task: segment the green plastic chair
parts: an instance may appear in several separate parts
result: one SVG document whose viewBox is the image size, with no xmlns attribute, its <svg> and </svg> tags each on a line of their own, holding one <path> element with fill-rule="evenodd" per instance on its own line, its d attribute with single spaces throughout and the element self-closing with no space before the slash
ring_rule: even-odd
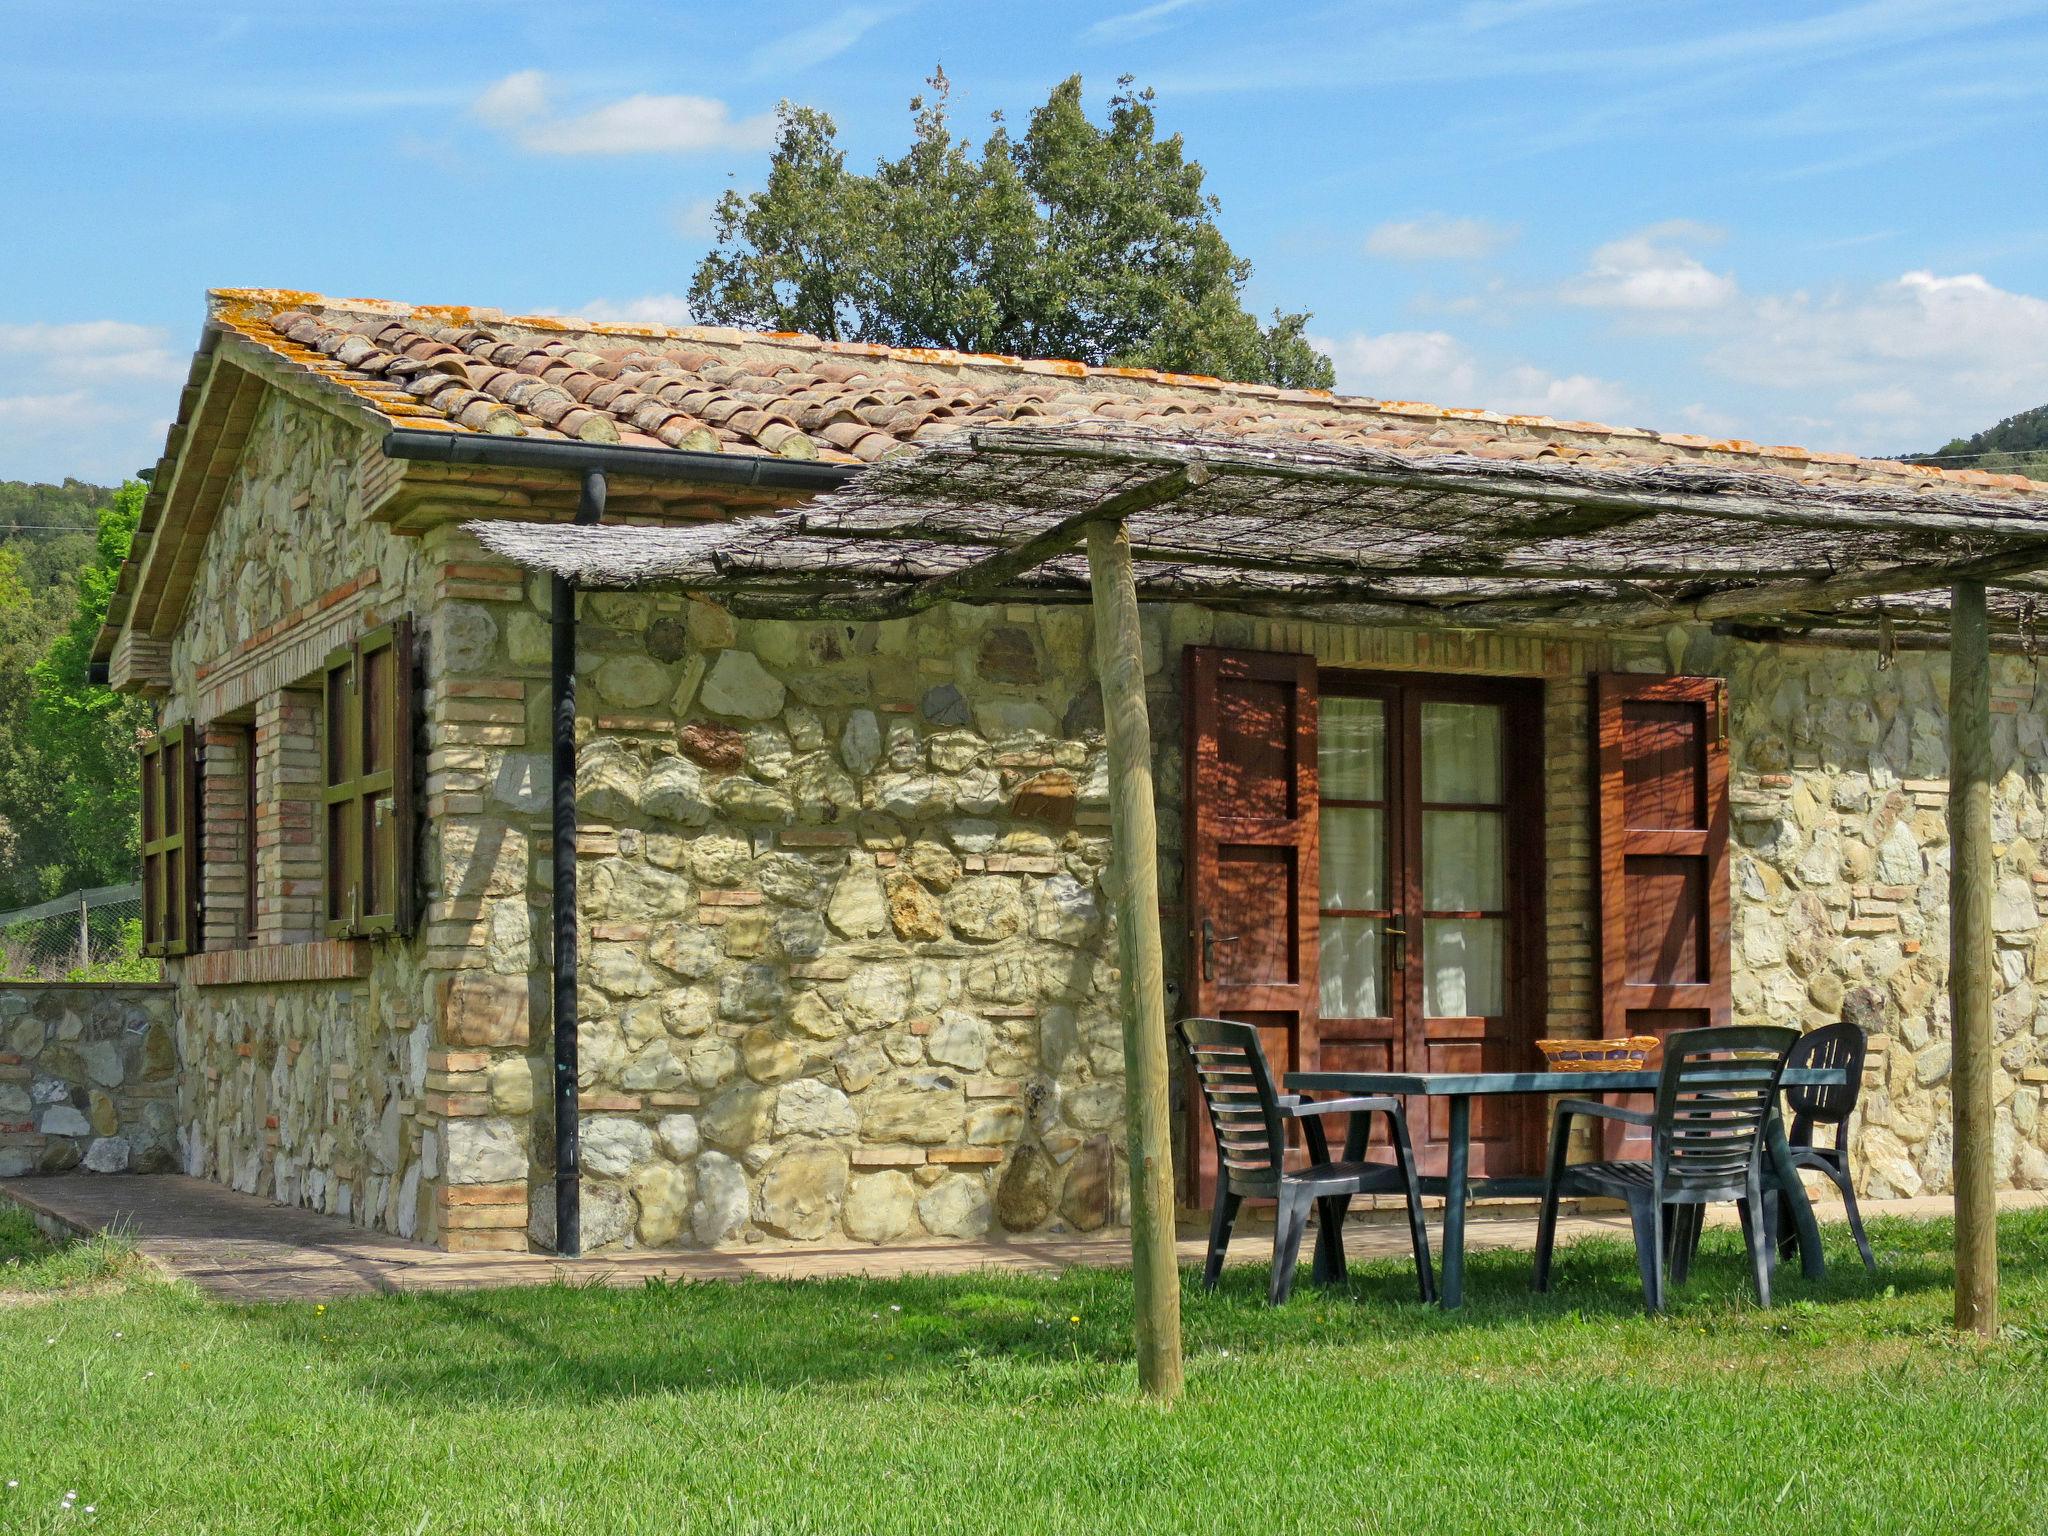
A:
<svg viewBox="0 0 2048 1536">
<path fill-rule="evenodd" d="M 1313 1276 L 1317 1284 L 1340 1284 L 1347 1274 L 1341 1231 L 1351 1198 L 1363 1193 L 1394 1190 L 1406 1196 L 1412 1248 L 1421 1301 L 1433 1301 L 1435 1290 L 1419 1188 L 1405 1117 L 1398 1099 L 1384 1096 L 1357 1096 L 1318 1101 L 1277 1092 L 1257 1027 L 1236 1021 L 1198 1018 L 1183 1020 L 1176 1028 L 1190 1055 L 1210 1115 L 1217 1146 L 1218 1178 L 1204 1276 L 1205 1289 L 1215 1288 L 1242 1200 L 1267 1197 L 1277 1202 L 1269 1303 L 1278 1306 L 1290 1295 L 1310 1206 L 1318 1208 L 1319 1226 Z M 1386 1115 L 1395 1163 L 1332 1162 L 1321 1118 L 1332 1114 Z M 1303 1170 L 1285 1168 L 1288 1123 L 1301 1123 L 1311 1160 Z"/>
<path fill-rule="evenodd" d="M 1774 1236 L 1768 1231 L 1761 1168 L 1765 1132 L 1797 1030 L 1771 1026 L 1737 1026 L 1679 1032 L 1667 1037 L 1654 1110 L 1644 1113 L 1585 1099 L 1565 1099 L 1556 1104 L 1538 1228 L 1534 1289 L 1549 1291 L 1558 1204 L 1564 1194 L 1621 1198 L 1629 1205 L 1646 1308 L 1654 1315 L 1665 1307 L 1666 1221 L 1691 1225 L 1705 1203 L 1737 1201 L 1760 1304 L 1770 1306 L 1770 1267 L 1775 1257 Z M 1584 1115 L 1648 1128 L 1652 1138 L 1651 1158 L 1567 1164 L 1565 1160 L 1572 1120 Z M 1690 1244 L 1680 1241 L 1672 1254 L 1676 1278 L 1682 1281 Z"/>
</svg>

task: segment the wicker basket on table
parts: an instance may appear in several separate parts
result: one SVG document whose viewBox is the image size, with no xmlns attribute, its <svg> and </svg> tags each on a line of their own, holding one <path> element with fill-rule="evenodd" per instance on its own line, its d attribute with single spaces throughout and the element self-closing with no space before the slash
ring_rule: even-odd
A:
<svg viewBox="0 0 2048 1536">
<path fill-rule="evenodd" d="M 1546 1059 L 1546 1068 L 1553 1072 L 1645 1071 L 1656 1067 L 1661 1053 L 1661 1038 L 1654 1036 L 1629 1037 L 1587 1040 L 1577 1039 L 1539 1039 L 1535 1043 Z"/>
</svg>

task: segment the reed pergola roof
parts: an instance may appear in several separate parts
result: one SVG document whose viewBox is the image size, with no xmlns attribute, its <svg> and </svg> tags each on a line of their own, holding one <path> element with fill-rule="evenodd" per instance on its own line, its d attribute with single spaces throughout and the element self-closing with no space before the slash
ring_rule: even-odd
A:
<svg viewBox="0 0 2048 1536">
<path fill-rule="evenodd" d="M 1993 1338 L 1998 1329 L 1994 1128 L 1992 748 L 1988 582 L 2020 584 L 1998 598 L 2009 621 L 2031 626 L 2034 572 L 2048 565 L 2048 493 L 1999 494 L 1677 464 L 1623 466 L 1182 435 L 1157 430 L 1001 429 L 974 432 L 862 470 L 794 512 L 686 527 L 561 526 L 494 522 L 467 525 L 490 550 L 557 576 L 557 622 L 575 622 L 571 587 L 673 586 L 715 595 L 737 610 L 805 617 L 888 618 L 949 600 L 1086 598 L 1092 604 L 1109 773 L 1125 1065 L 1135 1337 L 1141 1386 L 1166 1400 L 1181 1388 L 1159 856 L 1139 595 L 1287 606 L 1377 622 L 1458 625 L 1630 626 L 1692 619 L 1861 633 L 1947 622 L 1951 753 L 1949 1002 L 1953 1043 L 1957 1325 Z M 557 650 L 557 732 L 574 721 L 573 633 Z M 574 830 L 574 741 L 558 734 L 558 811 Z M 1810 1274 L 1820 1262 L 1809 1211 L 1801 1226 Z"/>
<path fill-rule="evenodd" d="M 2000 583 L 1993 610 L 2005 629 L 2029 629 L 2048 554 L 2048 496 L 1823 479 L 1696 464 L 1594 465 L 1132 430 L 1003 428 L 977 431 L 873 465 L 795 511 L 684 527 L 584 527 L 480 521 L 470 528 L 491 551 L 588 588 L 685 587 L 752 615 L 854 619 L 899 616 L 951 599 L 1087 600 L 1088 564 L 1076 552 L 1091 521 L 1120 518 L 1128 529 L 1140 595 L 1242 606 L 1307 606 L 1350 621 L 1474 628 L 1507 626 L 1632 627 L 1691 620 L 1797 630 L 1946 631 L 1947 586 L 1958 579 Z"/>
</svg>

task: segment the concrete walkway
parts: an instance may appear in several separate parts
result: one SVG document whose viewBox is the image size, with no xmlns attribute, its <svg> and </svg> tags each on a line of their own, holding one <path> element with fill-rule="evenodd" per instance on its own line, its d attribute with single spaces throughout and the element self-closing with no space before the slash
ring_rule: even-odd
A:
<svg viewBox="0 0 2048 1536">
<path fill-rule="evenodd" d="M 132 1238 L 143 1255 L 162 1270 L 221 1298 L 242 1301 L 313 1301 L 390 1291 L 461 1290 L 565 1281 L 634 1286 L 646 1279 L 808 1278 L 963 1273 L 990 1269 L 1051 1274 L 1074 1265 L 1116 1265 L 1128 1261 L 1128 1234 L 1118 1232 L 1072 1237 L 870 1247 L 768 1246 L 725 1252 L 640 1252 L 572 1261 L 541 1254 L 453 1254 L 179 1175 L 104 1176 L 75 1174 L 0 1181 L 0 1194 L 28 1209 L 46 1225 L 82 1234 L 114 1230 Z M 1535 1221 L 1526 1203 L 1493 1211 L 1475 1206 L 1467 1226 L 1467 1250 L 1533 1246 Z M 1346 1252 L 1360 1259 L 1406 1255 L 1405 1225 L 1375 1217 L 1346 1227 Z M 1865 1203 L 1866 1216 L 1937 1217 L 1953 1210 L 1946 1196 Z M 1562 1240 L 1595 1232 L 1627 1237 L 1627 1218 L 1621 1212 L 1571 1215 L 1559 1224 Z M 1265 1262 L 1269 1234 L 1257 1227 L 1241 1232 L 1232 1259 Z M 1204 1238 L 1189 1228 L 1178 1245 L 1183 1264 L 1200 1264 Z M 2001 1209 L 2048 1204 L 2048 1193 L 2002 1195 Z M 1733 1220 L 1732 1209 L 1715 1209 L 1716 1225 Z M 1823 1222 L 1840 1207 L 1818 1206 Z"/>
</svg>

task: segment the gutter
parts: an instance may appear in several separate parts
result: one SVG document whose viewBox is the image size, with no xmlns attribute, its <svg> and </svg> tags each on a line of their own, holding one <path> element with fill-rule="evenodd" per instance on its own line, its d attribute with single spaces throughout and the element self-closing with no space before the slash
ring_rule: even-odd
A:
<svg viewBox="0 0 2048 1536">
<path fill-rule="evenodd" d="M 578 1039 L 578 936 L 575 700 L 576 586 L 565 577 L 551 576 L 552 1017 L 555 1136 L 555 1251 L 563 1257 L 580 1256 L 580 1121 Z M 593 526 L 603 518 L 610 475 L 816 493 L 840 486 L 861 467 L 818 462 L 400 428 L 386 433 L 381 449 L 392 459 L 505 468 L 555 470 L 581 477 L 575 524 Z"/>
<path fill-rule="evenodd" d="M 389 458 L 433 463 L 586 472 L 713 485 L 820 492 L 841 486 L 864 466 L 758 456 L 589 443 L 559 439 L 534 439 L 434 430 L 396 428 L 386 434 L 381 448 Z"/>
</svg>

